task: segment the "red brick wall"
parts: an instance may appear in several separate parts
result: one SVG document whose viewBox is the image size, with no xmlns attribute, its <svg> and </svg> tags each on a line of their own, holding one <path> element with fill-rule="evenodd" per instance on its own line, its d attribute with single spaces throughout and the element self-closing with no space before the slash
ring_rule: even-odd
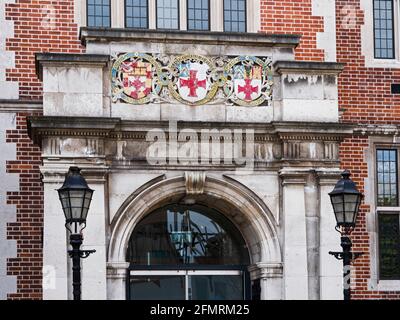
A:
<svg viewBox="0 0 400 320">
<path fill-rule="evenodd" d="M 17 153 L 16 160 L 12 161 L 7 161 L 6 168 L 8 173 L 15 173 L 19 175 L 19 183 L 20 187 L 19 191 L 7 193 L 7 200 L 8 204 L 15 205 L 17 210 L 16 222 L 8 224 L 7 235 L 9 239 L 16 240 L 17 244 L 17 258 L 8 259 L 8 274 L 17 277 L 17 292 L 14 294 L 9 294 L 8 298 L 13 299 L 40 299 L 42 296 L 42 238 L 43 216 L 43 191 L 40 176 L 39 165 L 41 165 L 41 152 L 39 148 L 33 144 L 27 134 L 26 117 L 29 114 L 19 113 L 16 120 L 16 129 L 7 131 L 7 143 L 15 143 L 17 147 Z"/>
<path fill-rule="evenodd" d="M 8 193 L 8 202 L 17 206 L 17 221 L 8 225 L 8 238 L 17 240 L 17 257 L 8 261 L 8 274 L 17 277 L 17 293 L 8 295 L 10 299 L 42 299 L 42 238 L 43 216 L 43 192 L 40 176 L 39 165 L 41 165 L 40 150 L 38 146 L 33 145 L 27 134 L 26 125 L 26 117 L 31 114 L 18 113 L 16 130 L 8 132 L 7 143 L 16 143 L 17 149 L 16 161 L 8 161 L 7 166 L 7 172 L 19 173 L 20 191 Z M 83 49 L 78 38 L 78 28 L 74 21 L 74 0 L 66 0 L 48 1 L 44 0 L 16 0 L 16 4 L 6 4 L 6 19 L 14 21 L 15 30 L 14 37 L 6 40 L 6 50 L 15 52 L 15 68 L 6 70 L 7 81 L 19 81 L 20 95 L 20 100 L 42 100 L 42 86 L 35 73 L 35 62 L 34 53 L 39 52 L 56 52 L 73 53 L 82 52 Z"/>
<path fill-rule="evenodd" d="M 316 38 L 317 32 L 324 32 L 323 19 L 324 18 L 312 16 L 312 0 L 261 0 L 260 9 L 261 7 L 261 17 L 260 22 L 261 28 L 261 32 L 287 34 L 297 34 L 302 36 L 300 45 L 296 50 L 296 59 L 301 60 L 305 60 L 324 61 L 324 51 L 320 49 L 317 49 Z"/>
<path fill-rule="evenodd" d="M 398 123 L 400 119 L 400 97 L 391 95 L 390 86 L 393 81 L 400 82 L 400 69 L 366 68 L 364 57 L 361 52 L 361 26 L 364 22 L 364 15 L 360 7 L 360 0 L 336 0 L 337 28 L 337 62 L 345 63 L 346 67 L 339 78 L 339 102 L 343 122 L 352 123 Z M 379 292 L 368 290 L 368 280 L 370 276 L 370 251 L 376 248 L 370 248 L 370 239 L 366 227 L 366 215 L 373 213 L 368 205 L 363 205 L 360 211 L 358 226 L 352 235 L 355 250 L 366 253 L 354 263 L 354 284 L 353 299 L 379 298 L 390 299 L 400 299 L 400 292 Z M 367 164 L 364 158 L 364 151 L 368 146 L 368 138 L 353 137 L 352 139 L 347 139 L 341 148 L 341 167 L 349 169 L 352 173 L 352 177 L 362 192 L 364 191 L 364 180 L 367 176 Z M 356 12 L 354 23 L 346 24 L 345 20 L 346 8 L 353 8 Z M 364 23 L 373 24 L 372 20 Z"/>
<path fill-rule="evenodd" d="M 13 38 L 7 40 L 6 45 L 7 51 L 15 51 L 15 68 L 7 70 L 6 76 L 8 81 L 18 81 L 20 88 L 20 99 L 35 100 L 40 100 L 42 96 L 42 87 L 35 74 L 35 65 L 34 56 L 35 52 L 52 52 L 75 53 L 82 52 L 83 49 L 78 38 L 78 28 L 74 21 L 74 0 L 17 0 L 15 4 L 6 4 L 6 19 L 14 20 L 15 33 Z"/>
</svg>

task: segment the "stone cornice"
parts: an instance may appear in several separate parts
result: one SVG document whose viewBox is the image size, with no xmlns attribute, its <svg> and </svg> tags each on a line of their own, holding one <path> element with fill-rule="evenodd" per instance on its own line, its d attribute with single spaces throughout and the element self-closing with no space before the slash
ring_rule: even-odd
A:
<svg viewBox="0 0 400 320">
<path fill-rule="evenodd" d="M 27 118 L 27 125 L 29 137 L 36 143 L 40 145 L 42 136 L 69 136 L 86 137 L 90 136 L 97 137 L 104 137 L 109 136 L 110 132 L 115 130 L 116 126 L 120 122 L 120 118 L 108 118 L 86 117 L 66 117 L 44 116 L 31 116 Z"/>
<path fill-rule="evenodd" d="M 106 137 L 112 139 L 123 139 L 144 140 L 148 131 L 156 128 L 168 132 L 170 123 L 166 121 L 140 121 L 122 120 L 118 118 L 76 117 L 34 116 L 36 117 L 28 117 L 28 129 L 29 135 L 34 142 L 40 144 L 42 136 Z M 241 129 L 245 135 L 246 129 L 253 130 L 255 141 L 341 141 L 345 138 L 352 135 L 354 126 L 337 123 L 308 123 L 286 122 L 274 122 L 266 124 L 262 123 L 231 123 L 209 122 L 187 122 L 177 121 L 178 131 L 186 128 L 195 130 L 199 132 L 205 129 L 218 129 L 216 130 L 226 129 L 230 130 Z"/>
<path fill-rule="evenodd" d="M 308 74 L 338 74 L 342 72 L 344 68 L 344 64 L 332 62 L 322 62 L 300 61 L 276 61 L 273 65 L 276 72 L 280 74 L 291 74 L 295 73 Z"/>
<path fill-rule="evenodd" d="M 42 80 L 42 76 L 43 66 L 47 64 L 51 64 L 51 66 L 63 66 L 68 65 L 75 66 L 80 65 L 105 66 L 111 58 L 107 55 L 91 54 L 76 54 L 54 53 L 35 53 L 35 59 L 36 73 L 39 79 Z"/>
<path fill-rule="evenodd" d="M 253 47 L 257 46 L 266 47 L 276 46 L 281 47 L 296 47 L 300 41 L 300 35 L 275 34 L 253 33 L 238 33 L 216 32 L 161 30 L 148 30 L 124 28 L 92 28 L 84 27 L 80 29 L 80 38 L 83 45 L 85 45 L 89 42 L 115 42 L 122 41 L 164 43 L 177 43 L 221 45 L 251 46 Z"/>
</svg>

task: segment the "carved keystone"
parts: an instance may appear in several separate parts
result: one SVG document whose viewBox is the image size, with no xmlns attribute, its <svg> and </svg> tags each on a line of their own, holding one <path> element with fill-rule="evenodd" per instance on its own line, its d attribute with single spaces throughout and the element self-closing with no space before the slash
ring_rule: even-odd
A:
<svg viewBox="0 0 400 320">
<path fill-rule="evenodd" d="M 204 192 L 204 186 L 206 177 L 206 173 L 204 172 L 199 172 L 195 171 L 197 172 L 185 172 L 185 180 L 186 194 L 203 194 Z"/>
</svg>

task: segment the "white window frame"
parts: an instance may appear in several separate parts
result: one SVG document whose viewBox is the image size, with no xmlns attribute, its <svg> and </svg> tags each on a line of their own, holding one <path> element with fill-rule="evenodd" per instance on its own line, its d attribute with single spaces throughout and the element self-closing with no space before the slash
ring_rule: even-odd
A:
<svg viewBox="0 0 400 320">
<path fill-rule="evenodd" d="M 362 53 L 365 57 L 365 66 L 373 68 L 400 68 L 400 48 L 399 44 L 400 40 L 400 30 L 399 26 L 400 20 L 400 0 L 393 0 L 394 10 L 393 9 L 394 17 L 394 32 L 395 52 L 395 56 L 393 59 L 379 58 L 375 58 L 375 49 L 374 26 L 374 21 L 373 0 L 361 0 L 361 9 L 364 13 L 364 24 L 361 28 L 361 39 Z"/>
<path fill-rule="evenodd" d="M 260 0 L 246 0 L 246 6 L 247 10 L 246 15 L 246 26 L 247 32 L 256 33 L 260 30 Z M 223 19 L 223 0 L 210 0 L 210 31 L 223 32 L 224 23 Z M 111 28 L 125 28 L 125 0 L 111 0 Z M 75 6 L 75 21 L 79 27 L 87 26 L 86 0 L 74 0 Z M 187 30 L 187 0 L 179 0 L 179 16 L 180 30 L 184 31 Z M 149 9 L 148 24 L 150 29 L 156 29 L 156 0 L 148 0 Z"/>
</svg>

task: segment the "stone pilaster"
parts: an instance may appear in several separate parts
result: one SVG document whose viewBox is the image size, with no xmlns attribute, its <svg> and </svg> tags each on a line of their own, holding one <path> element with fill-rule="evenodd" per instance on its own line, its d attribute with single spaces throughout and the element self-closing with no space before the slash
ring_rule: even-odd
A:
<svg viewBox="0 0 400 320">
<path fill-rule="evenodd" d="M 317 170 L 316 173 L 319 180 L 320 192 L 319 191 L 320 202 L 319 206 L 320 214 L 320 221 L 319 236 L 320 240 L 319 244 L 320 256 L 319 258 L 320 262 L 319 274 L 320 282 L 320 299 L 326 300 L 328 299 L 339 300 L 343 299 L 342 272 L 342 262 L 337 260 L 327 252 L 332 251 L 341 251 L 340 242 L 340 234 L 335 229 L 336 222 L 328 193 L 332 191 L 336 183 L 340 177 L 341 170 L 337 169 L 330 169 L 328 170 Z"/>
<path fill-rule="evenodd" d="M 107 264 L 107 300 L 126 300 L 126 283 L 129 270 L 128 271 L 129 263 L 127 262 L 111 262 Z"/>
<path fill-rule="evenodd" d="M 284 247 L 283 252 L 284 274 L 284 299 L 292 300 L 297 299 L 309 299 L 308 288 L 308 272 L 307 229 L 305 207 L 305 198 L 304 189 L 309 172 L 306 170 L 285 168 L 280 171 L 280 176 L 282 180 L 282 215 L 284 232 L 283 239 Z"/>
<path fill-rule="evenodd" d="M 261 300 L 282 300 L 283 298 L 282 292 L 283 286 L 283 269 L 282 264 L 276 263 L 257 263 L 248 267 L 250 274 L 251 280 L 255 280 L 259 279 L 260 281 L 261 294 L 260 296 Z"/>
</svg>

